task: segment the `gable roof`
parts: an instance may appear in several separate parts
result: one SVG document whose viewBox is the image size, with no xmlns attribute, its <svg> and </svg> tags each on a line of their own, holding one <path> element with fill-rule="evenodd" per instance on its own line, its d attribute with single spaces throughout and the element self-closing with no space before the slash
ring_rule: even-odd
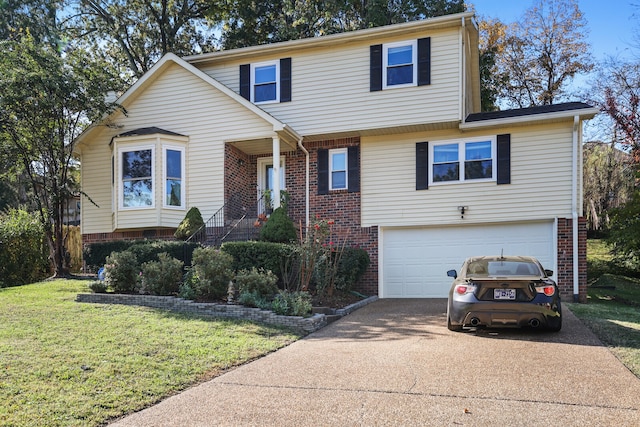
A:
<svg viewBox="0 0 640 427">
<path fill-rule="evenodd" d="M 286 124 L 278 120 L 271 115 L 207 74 L 188 63 L 173 53 L 168 53 L 163 56 L 154 66 L 131 86 L 123 95 L 119 97 L 116 103 L 125 107 L 132 102 L 141 93 L 157 79 L 167 68 L 174 64 L 179 66 L 184 69 L 230 98 L 231 101 L 239 104 L 271 125 L 274 132 L 279 134 L 287 139 L 296 141 L 301 139 L 301 136 L 294 130 Z M 76 139 L 76 144 L 81 145 L 97 127 L 111 116 L 106 114 L 101 120 L 93 124 Z"/>
<path fill-rule="evenodd" d="M 491 126 L 501 126 L 513 124 L 531 124 L 532 122 L 541 121 L 565 120 L 579 115 L 581 119 L 591 119 L 600 111 L 596 108 L 581 102 L 570 102 L 564 103 L 516 109 L 477 113 L 469 114 L 460 126 L 461 129 L 468 129 Z"/>
</svg>

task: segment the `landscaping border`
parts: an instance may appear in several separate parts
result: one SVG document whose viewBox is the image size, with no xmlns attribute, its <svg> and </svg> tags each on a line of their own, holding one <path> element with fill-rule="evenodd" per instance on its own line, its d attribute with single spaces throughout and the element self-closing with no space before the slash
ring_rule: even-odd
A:
<svg viewBox="0 0 640 427">
<path fill-rule="evenodd" d="M 168 296 L 135 295 L 131 294 L 86 293 L 77 294 L 76 302 L 106 304 L 114 304 L 140 306 L 169 310 L 174 312 L 194 314 L 214 317 L 243 319 L 292 328 L 306 334 L 317 331 L 328 324 L 326 314 L 315 314 L 309 317 L 277 315 L 271 311 L 247 307 L 241 305 L 210 303 L 201 303 L 176 297 Z M 378 299 L 378 296 L 372 296 L 346 307 L 336 310 L 337 315 L 344 316 Z"/>
</svg>

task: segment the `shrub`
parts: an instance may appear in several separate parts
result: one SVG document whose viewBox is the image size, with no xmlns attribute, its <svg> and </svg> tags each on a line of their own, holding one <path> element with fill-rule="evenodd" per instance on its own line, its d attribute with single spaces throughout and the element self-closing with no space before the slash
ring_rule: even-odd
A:
<svg viewBox="0 0 640 427">
<path fill-rule="evenodd" d="M 310 314 L 312 309 L 311 296 L 306 292 L 297 292 L 281 291 L 274 299 L 272 303 L 272 309 L 276 314 L 298 316 L 306 316 Z"/>
<path fill-rule="evenodd" d="M 183 262 L 185 266 L 190 265 L 193 251 L 201 245 L 195 242 L 185 242 L 158 240 L 136 240 L 134 241 L 117 241 L 94 243 L 86 246 L 83 254 L 85 263 L 90 271 L 96 271 L 105 264 L 107 256 L 113 252 L 120 252 L 126 250 L 130 250 L 135 253 L 140 263 L 158 260 L 158 254 L 165 252 L 171 256 Z"/>
<path fill-rule="evenodd" d="M 198 208 L 192 207 L 187 213 L 184 219 L 180 223 L 174 235 L 177 239 L 184 240 L 188 239 L 192 235 L 200 229 L 204 224 L 202 216 Z"/>
<path fill-rule="evenodd" d="M 255 307 L 266 310 L 271 310 L 272 306 L 271 302 L 264 297 L 260 295 L 256 292 L 245 292 L 240 294 L 238 298 L 238 302 L 242 305 L 249 307 Z"/>
<path fill-rule="evenodd" d="M 363 276 L 370 264 L 370 259 L 366 250 L 358 248 L 345 248 L 339 263 L 336 281 L 336 288 L 345 291 L 350 291 L 357 282 Z"/>
<path fill-rule="evenodd" d="M 105 284 L 117 293 L 133 293 L 137 291 L 139 286 L 139 280 L 140 268 L 135 254 L 128 251 L 114 252 L 107 258 L 105 266 Z"/>
<path fill-rule="evenodd" d="M 206 300 L 214 300 L 222 298 L 227 294 L 229 282 L 234 275 L 231 268 L 233 259 L 230 255 L 214 248 L 197 248 L 193 254 L 193 275 L 198 279 L 193 282 L 193 288 L 197 297 Z"/>
<path fill-rule="evenodd" d="M 255 293 L 266 298 L 271 298 L 279 291 L 276 285 L 278 278 L 270 270 L 258 269 L 254 267 L 249 270 L 240 270 L 236 275 L 235 282 L 240 294 L 247 293 Z"/>
<path fill-rule="evenodd" d="M 284 208 L 280 207 L 275 209 L 260 231 L 260 240 L 269 242 L 280 243 L 290 243 L 296 241 L 297 237 L 297 234 L 295 226 L 292 220 L 288 217 Z"/>
<path fill-rule="evenodd" d="M 35 216 L 24 210 L 11 209 L 0 216 L 0 287 L 20 285 L 34 282 L 47 276 L 48 270 L 48 251 L 43 241 L 44 235 L 40 223 Z"/>
<path fill-rule="evenodd" d="M 171 257 L 166 253 L 161 253 L 158 255 L 159 261 L 150 261 L 142 264 L 142 286 L 143 290 L 154 295 L 174 295 L 178 293 L 182 277 L 182 272 L 183 262 Z"/>
<path fill-rule="evenodd" d="M 245 270 L 249 270 L 254 267 L 272 271 L 281 281 L 284 275 L 283 268 L 296 254 L 296 246 L 287 244 L 267 242 L 260 242 L 252 241 L 250 242 L 230 242 L 222 244 L 221 251 L 230 254 L 233 258 L 233 262 L 232 267 L 234 271 Z"/>
<path fill-rule="evenodd" d="M 107 289 L 107 284 L 102 281 L 97 280 L 99 281 L 93 281 L 88 284 L 89 289 L 93 292 L 96 293 L 106 293 Z"/>
</svg>

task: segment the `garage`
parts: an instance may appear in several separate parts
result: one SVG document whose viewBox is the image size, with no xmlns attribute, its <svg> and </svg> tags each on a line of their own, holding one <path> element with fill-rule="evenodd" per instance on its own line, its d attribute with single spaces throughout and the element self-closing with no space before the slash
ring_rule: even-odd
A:
<svg viewBox="0 0 640 427">
<path fill-rule="evenodd" d="M 527 255 L 537 257 L 546 269 L 555 269 L 554 221 L 515 223 L 504 224 L 411 228 L 381 228 L 382 264 L 380 291 L 381 298 L 434 298 L 447 297 L 451 281 L 446 275 L 447 270 L 460 268 L 464 259 L 471 256 L 504 254 L 513 255 Z"/>
</svg>

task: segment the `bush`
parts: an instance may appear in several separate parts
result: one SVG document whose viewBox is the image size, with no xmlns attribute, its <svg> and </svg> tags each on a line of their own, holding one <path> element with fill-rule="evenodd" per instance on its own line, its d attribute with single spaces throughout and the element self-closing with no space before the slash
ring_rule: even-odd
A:
<svg viewBox="0 0 640 427">
<path fill-rule="evenodd" d="M 358 248 L 345 248 L 339 263 L 336 281 L 336 288 L 343 291 L 350 291 L 358 281 L 363 276 L 370 264 L 370 258 L 366 250 Z"/>
<path fill-rule="evenodd" d="M 144 291 L 156 295 L 174 295 L 179 293 L 182 276 L 183 262 L 171 257 L 166 253 L 161 253 L 158 255 L 159 261 L 150 261 L 142 264 L 142 287 Z"/>
<path fill-rule="evenodd" d="M 295 226 L 292 220 L 287 216 L 286 211 L 283 207 L 276 208 L 260 231 L 260 240 L 268 242 L 281 243 L 289 243 L 297 241 L 297 234 Z"/>
<path fill-rule="evenodd" d="M 229 282 L 233 276 L 233 272 L 231 268 L 233 260 L 232 256 L 214 248 L 198 248 L 193 253 L 193 263 L 192 267 L 194 279 L 193 286 L 197 298 L 207 300 L 217 300 L 227 295 Z"/>
<path fill-rule="evenodd" d="M 201 228 L 204 224 L 202 216 L 198 208 L 192 207 L 187 213 L 184 219 L 180 223 L 175 233 L 174 232 L 174 237 L 181 240 L 185 240 L 187 239 Z"/>
<path fill-rule="evenodd" d="M 102 281 L 97 280 L 99 281 L 93 281 L 88 284 L 89 289 L 93 292 L 96 293 L 106 293 L 107 291 L 107 285 Z"/>
<path fill-rule="evenodd" d="M 239 304 L 249 307 L 254 307 L 259 308 L 265 310 L 271 310 L 272 306 L 271 302 L 265 297 L 260 295 L 256 292 L 247 292 L 243 293 L 240 293 L 238 300 Z"/>
<path fill-rule="evenodd" d="M 295 292 L 281 291 L 274 299 L 272 303 L 272 309 L 275 314 L 297 316 L 306 316 L 310 314 L 312 309 L 311 296 L 306 292 Z"/>
<path fill-rule="evenodd" d="M 278 278 L 270 271 L 253 267 L 251 270 L 241 270 L 236 274 L 235 281 L 236 286 L 240 294 L 247 293 L 255 293 L 266 298 L 271 298 L 279 291 L 276 285 Z"/>
<path fill-rule="evenodd" d="M 137 291 L 139 287 L 139 280 L 140 270 L 136 255 L 128 251 L 114 252 L 107 258 L 105 266 L 105 284 L 117 293 L 133 293 Z"/>
<path fill-rule="evenodd" d="M 158 240 L 137 240 L 133 241 L 117 241 L 103 242 L 90 244 L 85 247 L 83 256 L 86 265 L 89 271 L 96 271 L 105 264 L 107 256 L 113 252 L 121 252 L 126 250 L 130 250 L 135 253 L 140 263 L 152 261 L 158 261 L 158 254 L 165 252 L 169 254 L 170 256 L 183 262 L 185 266 L 190 265 L 193 251 L 201 245 L 199 243 Z"/>
<path fill-rule="evenodd" d="M 37 281 L 47 276 L 49 264 L 48 259 L 48 250 L 44 244 L 44 234 L 37 217 L 24 210 L 12 209 L 0 216 L 0 287 L 21 285 Z"/>
<path fill-rule="evenodd" d="M 283 267 L 291 262 L 291 258 L 296 256 L 296 246 L 287 244 L 267 242 L 252 242 L 230 242 L 222 244 L 221 251 L 230 254 L 233 258 L 233 262 L 232 267 L 234 271 L 245 270 L 249 270 L 254 267 L 261 269 L 268 270 L 274 273 L 282 283 L 283 275 Z"/>
</svg>

